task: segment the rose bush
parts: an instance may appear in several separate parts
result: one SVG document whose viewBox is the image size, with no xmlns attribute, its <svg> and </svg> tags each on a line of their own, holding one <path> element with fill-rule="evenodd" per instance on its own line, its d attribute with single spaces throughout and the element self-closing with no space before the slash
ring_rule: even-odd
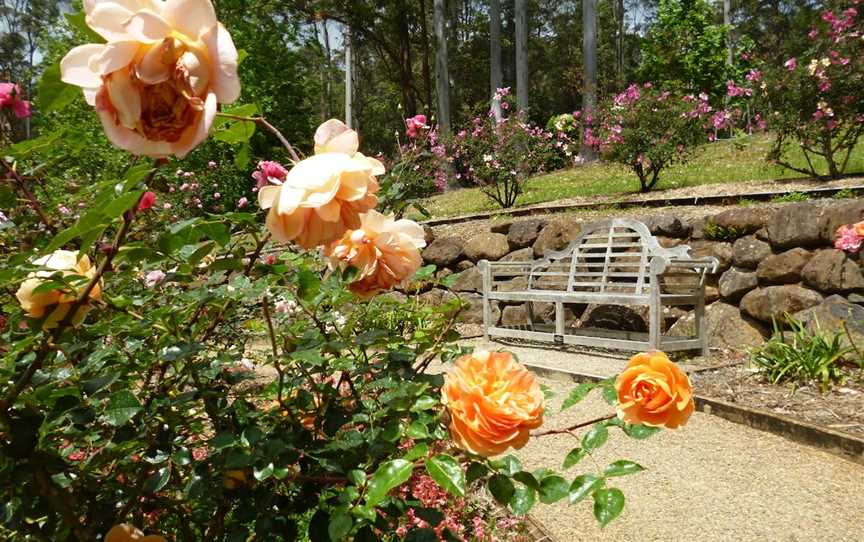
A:
<svg viewBox="0 0 864 542">
<path fill-rule="evenodd" d="M 15 161 L 4 166 L 18 196 L 28 203 L 10 208 L 0 224 L 0 284 L 7 293 L 0 306 L 0 533 L 3 539 L 64 540 L 199 540 L 501 540 L 518 531 L 519 518 L 537 502 L 594 500 L 594 515 L 604 525 L 622 513 L 625 498 L 610 480 L 642 469 L 635 462 L 617 461 L 593 474 L 568 475 L 547 468 L 528 473 L 514 456 L 490 457 L 534 438 L 591 427 L 563 463 L 566 470 L 604 442 L 611 426 L 639 439 L 655 431 L 611 415 L 560 429 L 540 430 L 545 399 L 533 376 L 505 353 L 472 354 L 455 343 L 454 320 L 460 308 L 459 300 L 428 307 L 415 292 L 433 281 L 434 268 L 418 268 L 423 235 L 418 225 L 374 212 L 379 163 L 358 153 L 358 134 L 331 120 L 316 132 L 314 155 L 283 167 L 262 163 L 255 180 L 262 206 L 178 218 L 164 203 L 184 164 L 139 160 L 120 176 L 106 175 L 83 190 L 73 213 L 43 206 L 31 187 L 40 165 L 28 149 L 57 144 L 50 135 L 7 149 Z M 117 81 L 106 71 L 97 94 L 107 95 L 114 109 L 99 111 L 110 138 L 127 129 L 147 154 L 181 154 L 187 150 L 151 136 L 144 114 L 131 129 L 135 100 L 166 96 L 146 82 L 127 89 L 122 83 L 154 47 L 165 46 L 162 21 L 175 25 L 170 35 L 195 52 L 206 40 L 192 41 L 190 36 L 224 35 L 207 1 L 84 2 L 89 22 L 109 40 L 130 37 L 140 59 L 125 65 Z M 229 112 L 214 120 L 214 135 L 253 123 L 269 126 L 291 156 L 297 154 L 271 124 Z M 612 380 L 578 386 L 563 402 L 570 409 L 595 387 L 614 405 Z M 187 93 L 175 104 L 196 134 L 207 122 L 190 109 L 195 97 Z M 487 493 L 510 512 L 496 520 L 478 495 Z M 193 82 L 177 63 L 169 87 Z M 445 380 L 432 366 L 462 358 Z M 410 280 L 402 294 L 375 295 Z M 99 51 L 127 47 L 128 41 L 111 41 Z M 187 18 L 180 22 L 174 14 L 180 6 Z M 95 59 L 91 70 L 105 68 Z M 171 60 L 173 43 L 164 50 Z"/>
<path fill-rule="evenodd" d="M 600 105 L 593 118 L 585 118 L 585 142 L 596 149 L 604 159 L 617 162 L 633 170 L 640 182 L 640 191 L 646 192 L 652 189 L 659 180 L 661 171 L 670 165 L 687 161 L 697 146 L 708 139 L 707 132 L 717 128 L 725 121 L 726 113 L 721 111 L 708 118 L 713 110 L 707 94 L 691 95 L 681 95 L 659 90 L 649 83 L 642 85 L 630 85 L 626 90 Z"/>
<path fill-rule="evenodd" d="M 829 9 L 823 12 L 820 26 L 810 31 L 811 47 L 800 57 L 788 59 L 783 66 L 777 66 L 767 71 L 765 89 L 761 96 L 762 108 L 770 113 L 770 125 L 778 135 L 768 155 L 769 160 L 791 170 L 814 176 L 838 177 L 846 171 L 850 157 L 864 130 L 864 103 L 860 98 L 864 88 L 864 41 L 860 38 L 864 32 L 864 18 L 858 1 L 853 1 L 843 9 Z M 799 165 L 790 159 L 790 148 L 799 146 L 804 155 L 806 164 Z"/>
</svg>

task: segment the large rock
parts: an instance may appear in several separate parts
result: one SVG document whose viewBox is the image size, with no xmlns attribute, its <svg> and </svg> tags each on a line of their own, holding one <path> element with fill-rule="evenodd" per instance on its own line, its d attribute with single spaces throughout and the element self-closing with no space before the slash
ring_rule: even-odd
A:
<svg viewBox="0 0 864 542">
<path fill-rule="evenodd" d="M 511 225 L 506 237 L 511 250 L 515 250 L 525 248 L 533 245 L 543 228 L 547 222 L 543 220 L 534 219 L 517 222 Z"/>
<path fill-rule="evenodd" d="M 534 321 L 542 323 L 551 324 L 555 324 L 555 304 L 550 302 L 531 302 L 531 307 Z M 578 324 L 579 317 L 584 311 L 586 305 L 566 304 L 563 307 L 565 326 L 569 328 L 574 327 Z"/>
<path fill-rule="evenodd" d="M 517 262 L 530 261 L 534 260 L 533 248 L 527 247 L 512 252 L 503 257 L 500 261 L 510 261 Z"/>
<path fill-rule="evenodd" d="M 829 293 L 845 292 L 864 289 L 864 276 L 859 266 L 842 251 L 834 249 L 824 249 L 815 253 L 802 271 L 803 280 L 808 285 L 821 291 Z"/>
<path fill-rule="evenodd" d="M 827 297 L 820 305 L 799 312 L 794 315 L 795 319 L 805 324 L 811 332 L 821 331 L 829 333 L 842 332 L 842 340 L 846 346 L 855 346 L 860 351 L 864 351 L 864 307 L 857 304 L 851 303 L 838 294 Z"/>
<path fill-rule="evenodd" d="M 504 307 L 501 317 L 501 325 L 505 326 L 524 325 L 528 324 L 527 316 L 527 312 L 524 304 Z"/>
<path fill-rule="evenodd" d="M 457 238 L 450 237 L 446 238 L 437 238 L 422 251 L 423 260 L 427 263 L 433 264 L 439 267 L 445 267 L 457 262 L 462 257 L 464 250 L 462 242 Z"/>
<path fill-rule="evenodd" d="M 767 243 L 758 239 L 751 235 L 740 238 L 735 241 L 732 248 L 733 254 L 733 265 L 746 268 L 755 269 L 759 264 L 763 260 L 771 255 L 771 246 Z"/>
<path fill-rule="evenodd" d="M 493 233 L 498 233 L 506 235 L 514 221 L 511 220 L 495 220 L 490 226 L 490 231 Z"/>
<path fill-rule="evenodd" d="M 458 271 L 463 271 L 471 268 L 475 266 L 475 263 L 469 260 L 465 259 L 466 260 L 460 260 L 455 266 Z"/>
<path fill-rule="evenodd" d="M 583 327 L 608 329 L 635 332 L 647 332 L 647 307 L 632 307 L 617 305 L 588 305 L 581 319 Z"/>
<path fill-rule="evenodd" d="M 459 314 L 458 321 L 471 324 L 483 324 L 483 317 L 482 296 L 478 294 L 468 293 L 463 293 L 458 296 L 466 305 Z M 492 325 L 497 324 L 501 316 L 501 309 L 497 301 L 490 301 L 491 311 L 491 315 Z"/>
<path fill-rule="evenodd" d="M 810 260 L 812 256 L 812 253 L 800 247 L 796 247 L 779 254 L 768 256 L 757 265 L 757 276 L 760 281 L 767 284 L 779 284 L 796 283 L 801 280 L 801 272 Z"/>
<path fill-rule="evenodd" d="M 465 256 L 472 261 L 477 262 L 481 260 L 497 261 L 504 256 L 510 251 L 506 236 L 499 233 L 484 232 L 475 235 L 466 243 L 464 248 Z"/>
<path fill-rule="evenodd" d="M 779 285 L 758 288 L 747 293 L 740 302 L 740 307 L 743 312 L 763 322 L 769 323 L 775 320 L 785 320 L 786 316 L 822 303 L 823 297 L 819 292 L 796 285 Z"/>
<path fill-rule="evenodd" d="M 424 241 L 428 247 L 435 239 L 435 235 L 432 227 L 427 225 L 423 225 L 424 237 Z"/>
<path fill-rule="evenodd" d="M 688 225 L 690 228 L 690 238 L 693 240 L 699 240 L 704 239 L 705 235 L 705 227 L 708 217 L 704 216 L 692 218 L 688 221 Z"/>
<path fill-rule="evenodd" d="M 666 214 L 661 215 L 655 215 L 648 218 L 646 222 L 651 234 L 657 236 L 662 236 L 674 238 L 686 238 L 690 232 L 690 228 L 689 224 L 684 224 L 677 216 Z"/>
<path fill-rule="evenodd" d="M 864 220 L 864 200 L 860 199 L 853 200 L 830 205 L 823 209 L 820 218 L 820 223 L 821 237 L 824 242 L 832 244 L 837 230 L 841 225 L 854 223 Z"/>
<path fill-rule="evenodd" d="M 542 257 L 545 251 L 549 250 L 554 251 L 563 249 L 573 240 L 578 236 L 581 230 L 581 225 L 574 218 L 562 217 L 552 221 L 543 228 L 533 245 L 533 250 L 535 257 Z"/>
<path fill-rule="evenodd" d="M 737 301 L 747 293 L 758 286 L 757 273 L 734 267 L 723 273 L 719 280 L 719 293 L 725 299 L 731 302 Z"/>
<path fill-rule="evenodd" d="M 483 276 L 479 268 L 475 266 L 459 273 L 450 289 L 456 292 L 482 292 L 483 284 Z"/>
<path fill-rule="evenodd" d="M 497 284 L 497 290 L 502 292 L 506 292 L 523 291 L 527 290 L 528 285 L 528 281 L 527 277 L 523 276 L 519 276 L 507 281 L 502 281 Z"/>
<path fill-rule="evenodd" d="M 759 346 L 765 342 L 768 331 L 763 324 L 741 313 L 737 307 L 723 302 L 716 302 L 706 307 L 705 314 L 706 321 L 705 325 L 709 346 L 717 348 L 725 348 L 741 350 L 747 347 Z M 691 311 L 670 327 L 669 334 L 676 336 L 695 336 L 695 313 Z"/>
<path fill-rule="evenodd" d="M 818 245 L 822 240 L 819 216 L 821 211 L 815 204 L 807 202 L 782 205 L 773 215 L 767 223 L 767 233 L 771 243 L 774 247 L 782 249 L 796 247 L 794 246 L 806 247 Z"/>
<path fill-rule="evenodd" d="M 696 258 L 715 257 L 718 261 L 718 267 L 717 274 L 721 273 L 730 268 L 732 264 L 733 256 L 732 244 L 727 242 L 707 241 L 696 241 L 691 244 L 691 249 L 690 253 L 692 257 Z"/>
<path fill-rule="evenodd" d="M 765 226 L 773 211 L 764 208 L 746 207 L 735 208 L 729 209 L 713 216 L 711 220 L 715 225 L 720 226 L 728 230 L 733 230 L 739 235 L 745 235 L 753 233 Z"/>
</svg>

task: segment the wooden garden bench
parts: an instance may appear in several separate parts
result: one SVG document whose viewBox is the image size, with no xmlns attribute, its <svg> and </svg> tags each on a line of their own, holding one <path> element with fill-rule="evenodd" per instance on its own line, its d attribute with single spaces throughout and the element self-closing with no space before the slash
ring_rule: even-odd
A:
<svg viewBox="0 0 864 542">
<path fill-rule="evenodd" d="M 542 260 L 528 261 L 480 261 L 478 265 L 483 275 L 483 312 L 486 337 L 506 337 L 608 348 L 641 351 L 648 349 L 669 351 L 700 349 L 704 355 L 708 353 L 704 313 L 705 306 L 704 291 L 706 274 L 715 272 L 718 264 L 715 258 L 691 258 L 688 245 L 663 249 L 644 223 L 628 219 L 610 219 L 586 225 L 577 238 L 562 251 L 546 251 Z M 648 333 L 580 327 L 565 328 L 565 304 L 648 306 Z M 661 335 L 663 310 L 667 306 L 691 306 L 695 308 L 695 336 L 683 337 Z M 492 321 L 492 301 L 526 303 L 527 323 L 516 325 L 498 325 Z M 532 306 L 536 301 L 554 304 L 555 324 L 534 321 Z"/>
</svg>

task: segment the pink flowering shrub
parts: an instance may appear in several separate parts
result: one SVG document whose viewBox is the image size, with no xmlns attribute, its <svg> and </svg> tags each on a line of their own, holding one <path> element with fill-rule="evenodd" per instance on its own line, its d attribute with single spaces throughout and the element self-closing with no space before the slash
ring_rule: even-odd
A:
<svg viewBox="0 0 864 542">
<path fill-rule="evenodd" d="M 682 95 L 656 89 L 649 83 L 639 86 L 634 84 L 599 107 L 594 118 L 585 119 L 585 142 L 595 148 L 603 159 L 613 161 L 629 167 L 639 179 L 641 192 L 646 192 L 656 186 L 662 170 L 672 164 L 685 162 L 689 159 L 697 145 L 708 140 L 716 129 L 724 128 L 730 117 L 727 111 L 714 111 L 707 94 L 691 95 Z"/>
<path fill-rule="evenodd" d="M 822 14 L 819 25 L 810 32 L 811 47 L 804 55 L 786 60 L 783 64 L 767 72 L 764 96 L 765 109 L 771 111 L 770 123 L 778 134 L 767 159 L 786 168 L 809 175 L 837 178 L 846 171 L 851 154 L 864 130 L 864 68 L 864 15 L 860 0 L 852 0 L 845 9 L 829 9 Z M 806 164 L 793 163 L 789 154 L 794 146 L 801 146 Z"/>
<path fill-rule="evenodd" d="M 498 122 L 488 114 L 475 116 L 466 127 L 456 133 L 447 144 L 447 159 L 451 165 L 458 184 L 465 186 L 477 186 L 491 199 L 504 208 L 512 207 L 521 193 L 528 178 L 539 173 L 558 169 L 566 164 L 566 153 L 574 154 L 572 142 L 565 132 L 556 133 L 531 124 L 520 115 L 511 115 Z M 506 111 L 511 108 L 503 106 L 509 102 L 502 96 L 501 106 Z M 564 141 L 568 146 L 565 150 Z"/>
<path fill-rule="evenodd" d="M 395 214 L 397 218 L 401 218 L 409 207 L 413 206 L 425 214 L 425 211 L 418 201 L 443 191 L 447 185 L 444 151 L 444 147 L 438 136 L 437 127 L 428 125 L 426 116 L 421 114 L 405 119 L 406 137 L 404 143 L 400 140 L 397 157 L 388 165 L 386 173 L 380 178 L 379 208 Z"/>
<path fill-rule="evenodd" d="M 834 247 L 849 253 L 858 253 L 861 249 L 864 242 L 864 221 L 850 225 L 841 225 L 835 233 Z"/>
</svg>

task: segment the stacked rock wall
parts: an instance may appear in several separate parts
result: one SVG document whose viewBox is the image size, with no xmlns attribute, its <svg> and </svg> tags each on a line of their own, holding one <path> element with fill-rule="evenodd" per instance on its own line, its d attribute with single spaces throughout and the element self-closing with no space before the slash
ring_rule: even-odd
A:
<svg viewBox="0 0 864 542">
<path fill-rule="evenodd" d="M 849 255 L 833 247 L 834 232 L 841 225 L 864 220 L 864 201 L 857 200 L 821 201 L 732 208 L 719 213 L 682 221 L 668 210 L 640 217 L 663 246 L 689 245 L 694 256 L 715 256 L 720 262 L 719 272 L 709 278 L 706 290 L 708 334 L 712 346 L 737 349 L 761 344 L 768 337 L 774 321 L 783 319 L 788 315 L 828 330 L 839 328 L 845 322 L 856 342 L 864 346 L 864 260 L 857 255 Z M 437 265 L 439 277 L 457 273 L 449 293 L 436 288 L 420 295 L 432 303 L 457 295 L 470 304 L 462 318 L 469 323 L 482 323 L 481 297 L 482 277 L 475 265 L 480 259 L 526 261 L 541 257 L 546 250 L 561 250 L 578 236 L 583 222 L 571 215 L 546 219 L 531 219 L 493 224 L 489 230 L 465 239 L 445 237 L 432 240 L 423 252 L 424 262 Z M 567 325 L 603 325 L 637 331 L 646 329 L 646 311 L 621 307 L 575 305 L 568 305 Z M 690 334 L 693 328 L 693 314 L 677 308 L 666 310 L 665 323 L 671 334 Z M 525 305 L 494 303 L 492 316 L 505 325 L 526 323 Z M 533 303 L 534 318 L 550 322 L 555 317 L 549 303 Z M 514 289 L 525 288 L 524 279 L 516 278 L 511 281 Z"/>
</svg>

